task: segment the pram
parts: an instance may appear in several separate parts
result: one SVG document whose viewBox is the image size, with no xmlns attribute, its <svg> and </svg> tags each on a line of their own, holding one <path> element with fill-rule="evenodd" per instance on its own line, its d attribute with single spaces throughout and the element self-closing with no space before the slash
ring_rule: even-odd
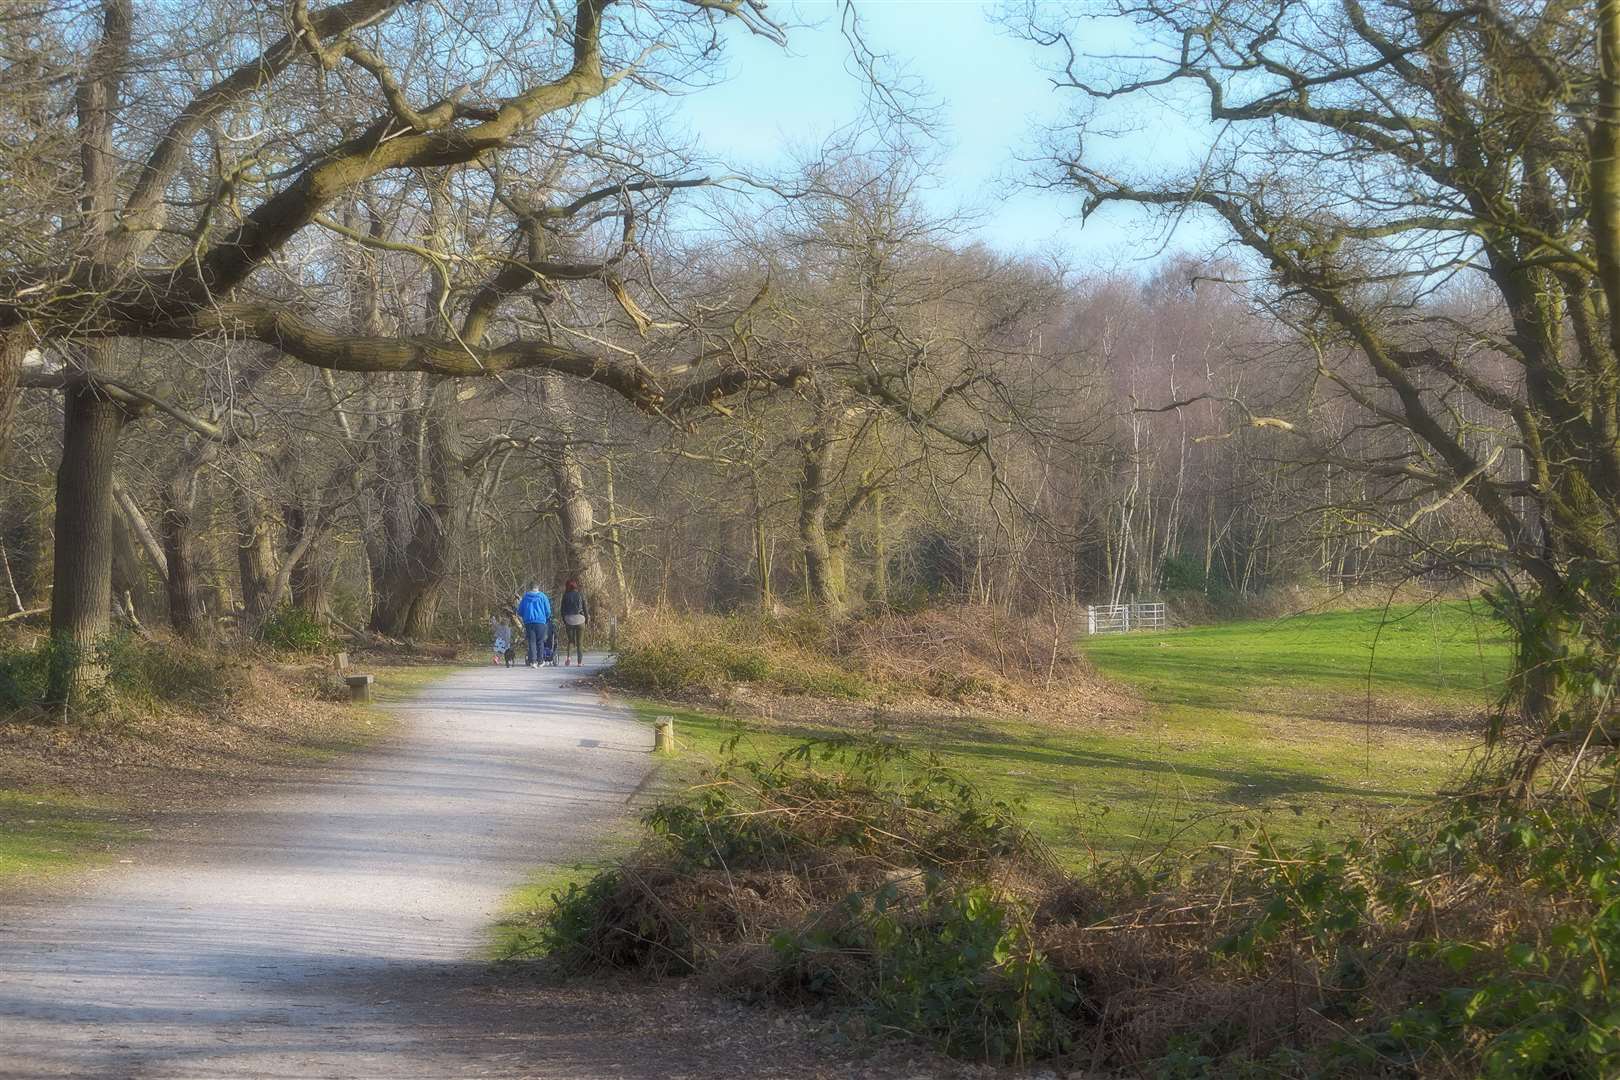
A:
<svg viewBox="0 0 1620 1080">
<path fill-rule="evenodd" d="M 542 665 L 557 666 L 556 651 L 556 633 L 554 624 L 548 621 L 542 648 Z"/>
</svg>

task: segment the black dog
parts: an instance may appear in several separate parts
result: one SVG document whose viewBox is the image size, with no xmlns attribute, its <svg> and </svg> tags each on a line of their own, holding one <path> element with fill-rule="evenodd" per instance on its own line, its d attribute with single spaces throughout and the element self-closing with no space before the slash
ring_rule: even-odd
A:
<svg viewBox="0 0 1620 1080">
<path fill-rule="evenodd" d="M 504 656 L 505 666 L 509 668 L 513 666 L 515 655 L 515 645 L 510 645 L 505 649 Z"/>
</svg>

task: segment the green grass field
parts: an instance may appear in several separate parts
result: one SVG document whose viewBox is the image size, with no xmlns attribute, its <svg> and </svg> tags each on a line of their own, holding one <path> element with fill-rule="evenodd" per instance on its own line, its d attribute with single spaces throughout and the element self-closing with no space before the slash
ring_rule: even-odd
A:
<svg viewBox="0 0 1620 1080">
<path fill-rule="evenodd" d="M 991 792 L 1025 801 L 1031 824 L 1069 861 L 1143 853 L 1261 827 L 1293 840 L 1321 831 L 1339 832 L 1425 804 L 1456 775 L 1476 737 L 1465 730 L 1470 715 L 1485 708 L 1508 663 L 1508 642 L 1477 606 L 1450 604 L 1300 616 L 1289 619 L 1090 639 L 1081 646 L 1104 676 L 1132 688 L 1144 701 L 1139 713 L 1095 730 L 986 719 L 952 719 L 906 739 L 960 768 Z M 685 774 L 714 759 L 727 739 L 740 735 L 743 752 L 770 757 L 821 731 L 761 731 L 742 721 L 638 701 L 641 715 L 673 714 L 686 753 Z"/>
<path fill-rule="evenodd" d="M 1083 650 L 1105 675 L 1137 687 L 1154 701 L 1207 707 L 1252 705 L 1255 697 L 1273 691 L 1326 691 L 1398 696 L 1418 701 L 1465 704 L 1488 699 L 1498 689 L 1509 659 L 1509 642 L 1481 603 L 1463 601 L 1315 614 L 1170 631 L 1097 636 L 1084 641 Z"/>
</svg>

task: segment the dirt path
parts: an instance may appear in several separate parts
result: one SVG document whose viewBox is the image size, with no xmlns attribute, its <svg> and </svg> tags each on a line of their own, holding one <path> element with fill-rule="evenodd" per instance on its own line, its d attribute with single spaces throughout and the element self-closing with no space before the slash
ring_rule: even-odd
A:
<svg viewBox="0 0 1620 1080">
<path fill-rule="evenodd" d="M 201 823 L 173 842 L 137 850 L 135 862 L 97 876 L 72 899 L 0 912 L 0 1076 L 248 1077 L 564 1075 L 516 1060 L 501 1023 L 445 1024 L 469 1009 L 486 977 L 479 957 L 506 893 L 543 859 L 566 860 L 586 852 L 605 826 L 620 817 L 651 766 L 651 732 L 574 682 L 580 669 L 467 668 L 413 701 L 399 736 L 345 764 Z M 596 1075 L 575 1060 L 566 1075 Z"/>
</svg>

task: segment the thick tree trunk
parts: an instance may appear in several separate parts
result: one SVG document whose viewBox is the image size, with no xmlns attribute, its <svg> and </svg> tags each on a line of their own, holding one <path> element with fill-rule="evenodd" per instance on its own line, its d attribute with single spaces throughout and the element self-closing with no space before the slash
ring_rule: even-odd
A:
<svg viewBox="0 0 1620 1080">
<path fill-rule="evenodd" d="M 801 438 L 802 469 L 799 490 L 799 529 L 804 555 L 807 593 L 811 603 L 834 618 L 843 614 L 847 601 L 847 574 L 848 530 L 851 519 L 875 489 L 863 485 L 843 505 L 835 515 L 832 511 L 832 490 L 836 471 L 832 467 L 832 449 L 838 433 L 832 422 L 824 421 L 819 427 Z"/>
<path fill-rule="evenodd" d="M 412 556 L 395 564 L 375 581 L 375 596 L 371 628 L 379 633 L 406 639 L 429 638 L 433 633 L 442 596 L 445 572 L 440 559 L 445 547 L 441 541 L 436 541 L 414 545 Z M 442 531 L 430 529 L 418 538 L 423 539 Z"/>
<path fill-rule="evenodd" d="M 197 576 L 197 540 L 193 521 L 197 495 L 199 462 L 188 456 L 163 490 L 163 506 L 159 523 L 159 534 L 168 569 L 166 584 L 170 625 L 175 633 L 188 640 L 200 639 L 204 631 L 206 616 Z"/>
<path fill-rule="evenodd" d="M 568 564 L 564 576 L 578 581 L 592 604 L 597 605 L 603 613 L 619 610 L 620 605 L 612 579 L 604 566 L 598 538 L 595 530 L 594 507 L 585 492 L 582 471 L 572 454 L 558 454 L 560 461 L 552 467 L 558 494 L 557 515 Z"/>
<path fill-rule="evenodd" d="M 116 506 L 112 488 L 119 435 L 128 415 L 84 379 L 64 390 L 64 440 L 56 487 L 56 536 L 51 618 L 52 647 L 47 692 L 48 703 L 66 717 L 83 708 L 107 676 L 100 652 L 110 629 L 111 581 Z M 133 7 L 130 0 L 103 0 L 101 31 L 84 76 L 75 89 L 76 131 L 81 169 L 80 204 L 83 252 L 94 260 L 106 258 L 108 238 L 116 222 L 116 187 L 119 165 L 113 142 L 113 120 L 128 65 Z M 8 434 L 19 364 L 28 346 L 19 327 L 0 346 L 0 437 Z M 105 343 L 85 348 L 82 365 L 90 374 L 103 369 L 113 346 Z"/>
<path fill-rule="evenodd" d="M 820 446 L 806 448 L 800 498 L 799 532 L 804 554 L 808 598 L 812 604 L 835 616 L 842 612 L 844 604 L 844 567 L 839 536 L 828 525 L 828 492 L 826 488 L 826 442 L 818 433 L 810 438 Z"/>
<path fill-rule="evenodd" d="M 542 382 L 542 391 L 552 428 L 559 436 L 558 447 L 548 455 L 548 466 L 556 497 L 556 514 L 567 561 L 562 577 L 577 579 L 588 599 L 604 616 L 621 610 L 621 603 L 605 565 L 594 514 L 594 506 L 587 491 L 583 467 L 573 446 L 574 420 L 572 408 L 560 379 L 548 375 Z"/>
<path fill-rule="evenodd" d="M 290 571 L 290 592 L 293 605 L 323 626 L 331 620 L 331 596 L 336 578 L 336 565 L 323 535 L 307 535 L 317 527 L 308 521 L 303 506 L 286 507 L 285 515 L 288 535 L 288 558 L 292 560 Z"/>
<path fill-rule="evenodd" d="M 0 331 L 0 465 L 5 464 L 11 445 L 12 424 L 20 394 L 18 381 L 24 360 L 33 346 L 33 339 L 28 326 L 24 324 Z"/>
<path fill-rule="evenodd" d="M 126 417 L 122 409 L 84 382 L 64 391 L 64 447 L 56 484 L 56 516 L 51 624 L 52 649 L 48 693 L 48 703 L 68 714 L 78 709 L 105 680 L 106 671 L 97 654 L 109 634 L 114 520 L 113 475 L 118 439 Z"/>
<path fill-rule="evenodd" d="M 384 512 L 384 537 L 372 550 L 373 607 L 370 627 L 379 633 L 402 638 L 424 638 L 432 634 L 447 577 L 451 568 L 462 490 L 458 432 L 454 416 L 455 382 L 445 379 L 429 390 L 422 405 L 410 411 L 401 427 L 401 464 L 406 475 L 399 478 L 399 487 L 409 493 L 407 503 Z"/>
<path fill-rule="evenodd" d="M 244 488 L 238 492 L 238 546 L 237 553 L 244 634 L 255 635 L 275 606 L 273 591 L 277 568 L 271 524 L 264 501 L 255 493 Z"/>
</svg>

